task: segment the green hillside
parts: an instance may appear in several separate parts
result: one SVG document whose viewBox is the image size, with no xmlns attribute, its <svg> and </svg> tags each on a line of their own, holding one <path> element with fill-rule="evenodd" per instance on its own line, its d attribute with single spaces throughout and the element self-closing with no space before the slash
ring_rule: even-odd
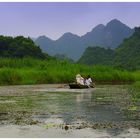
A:
<svg viewBox="0 0 140 140">
<path fill-rule="evenodd" d="M 135 69 L 140 69 L 140 26 L 139 28 L 135 28 L 135 31 L 133 35 L 127 39 L 125 39 L 121 45 L 117 48 L 116 48 L 115 52 L 115 56 L 114 63 L 115 65 L 121 67 L 132 70 Z"/>
<path fill-rule="evenodd" d="M 79 60 L 78 62 L 81 63 L 91 65 L 95 64 L 106 65 L 110 65 L 112 64 L 112 60 L 114 57 L 114 51 L 111 49 L 109 48 L 105 49 L 107 48 L 95 47 L 88 47 L 85 51 L 83 55 Z"/>
<path fill-rule="evenodd" d="M 45 58 L 46 55 L 43 53 L 42 52 L 40 48 L 36 45 L 34 43 L 30 38 L 26 38 L 22 36 L 19 36 L 14 38 L 12 37 L 0 36 L 0 57 L 4 57 L 17 58 L 29 57 L 40 58 Z"/>
<path fill-rule="evenodd" d="M 85 51 L 82 56 L 79 60 L 78 62 L 84 64 L 91 65 L 95 64 L 104 65 L 112 65 L 117 67 L 126 69 L 131 70 L 140 69 L 140 26 L 139 28 L 135 28 L 135 30 L 134 34 L 130 37 L 126 39 L 124 39 L 123 43 L 117 47 L 117 48 L 113 50 L 111 49 L 107 49 L 99 47 L 88 47 Z"/>
</svg>

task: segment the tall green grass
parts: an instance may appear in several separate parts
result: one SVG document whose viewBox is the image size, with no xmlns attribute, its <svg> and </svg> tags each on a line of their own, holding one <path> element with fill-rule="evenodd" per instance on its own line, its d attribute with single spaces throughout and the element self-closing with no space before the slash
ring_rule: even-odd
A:
<svg viewBox="0 0 140 140">
<path fill-rule="evenodd" d="M 140 71 L 139 70 L 132 72 L 132 73 L 134 77 L 135 81 L 140 81 Z"/>
<path fill-rule="evenodd" d="M 0 84 L 3 85 L 7 85 L 20 84 L 22 80 L 22 76 L 20 75 L 19 71 L 13 69 L 7 68 L 1 68 L 0 71 Z"/>
<path fill-rule="evenodd" d="M 133 83 L 133 87 L 139 89 L 140 89 L 140 71 L 138 70 L 139 71 L 135 71 L 131 74 L 134 76 L 135 82 Z"/>
<path fill-rule="evenodd" d="M 95 66 L 97 65 L 92 66 L 88 66 L 74 63 L 70 63 L 66 61 L 48 60 L 41 60 L 30 58 L 17 59 L 5 58 L 0 58 L 0 84 L 3 85 L 24 84 L 35 84 L 56 83 L 65 83 L 74 82 L 75 80 L 75 76 L 78 72 L 79 73 L 84 77 L 90 74 L 93 79 L 98 83 L 113 83 L 130 82 L 134 82 L 136 79 L 134 73 L 124 70 L 120 70 L 112 67 L 106 66 Z M 137 75 L 140 75 L 138 72 Z"/>
</svg>

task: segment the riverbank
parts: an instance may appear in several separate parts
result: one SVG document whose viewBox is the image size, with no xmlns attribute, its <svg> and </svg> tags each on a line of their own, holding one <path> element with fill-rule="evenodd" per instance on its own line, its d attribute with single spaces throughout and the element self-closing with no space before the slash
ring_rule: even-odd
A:
<svg viewBox="0 0 140 140">
<path fill-rule="evenodd" d="M 136 78 L 140 76 L 140 71 L 134 72 L 116 68 L 109 66 L 97 66 L 99 65 L 88 66 L 75 63 L 71 63 L 67 61 L 47 60 L 42 60 L 30 58 L 17 59 L 11 58 L 0 58 L 0 85 L 23 85 L 44 84 L 65 83 L 70 83 L 75 81 L 75 76 L 78 72 L 79 73 L 84 77 L 85 77 L 90 74 L 94 81 L 98 84 L 108 84 L 106 83 L 115 84 L 119 84 L 132 83 L 138 80 L 140 80 L 140 78 L 138 79 Z"/>
</svg>

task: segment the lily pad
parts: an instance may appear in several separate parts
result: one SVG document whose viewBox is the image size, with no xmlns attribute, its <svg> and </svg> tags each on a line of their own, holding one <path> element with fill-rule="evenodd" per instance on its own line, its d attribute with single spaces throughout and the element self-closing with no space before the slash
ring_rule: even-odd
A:
<svg viewBox="0 0 140 140">
<path fill-rule="evenodd" d="M 47 129 L 57 126 L 55 124 L 49 123 L 42 126 Z"/>
<path fill-rule="evenodd" d="M 137 106 L 129 106 L 128 110 L 133 111 L 137 110 Z"/>
</svg>

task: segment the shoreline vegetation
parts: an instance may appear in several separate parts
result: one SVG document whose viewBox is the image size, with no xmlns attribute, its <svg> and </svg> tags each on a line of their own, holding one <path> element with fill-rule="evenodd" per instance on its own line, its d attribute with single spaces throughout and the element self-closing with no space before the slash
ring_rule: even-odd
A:
<svg viewBox="0 0 140 140">
<path fill-rule="evenodd" d="M 79 73 L 84 77 L 90 74 L 96 84 L 125 84 L 136 83 L 133 85 L 138 86 L 140 82 L 140 71 L 130 71 L 109 66 L 94 65 L 90 66 L 85 65 L 76 63 L 71 63 L 65 60 L 62 61 L 54 59 L 37 59 L 28 57 L 26 58 L 0 58 L 0 85 L 24 85 L 31 84 L 29 85 L 36 84 L 46 84 L 65 83 L 69 83 L 74 82 L 76 73 Z"/>
</svg>

